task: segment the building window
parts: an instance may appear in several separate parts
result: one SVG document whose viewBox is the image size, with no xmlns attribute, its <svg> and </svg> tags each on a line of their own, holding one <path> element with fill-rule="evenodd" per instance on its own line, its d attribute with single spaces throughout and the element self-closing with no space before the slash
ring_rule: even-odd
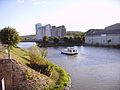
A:
<svg viewBox="0 0 120 90">
<path fill-rule="evenodd" d="M 107 40 L 108 43 L 112 42 L 111 41 L 111 39 Z"/>
</svg>

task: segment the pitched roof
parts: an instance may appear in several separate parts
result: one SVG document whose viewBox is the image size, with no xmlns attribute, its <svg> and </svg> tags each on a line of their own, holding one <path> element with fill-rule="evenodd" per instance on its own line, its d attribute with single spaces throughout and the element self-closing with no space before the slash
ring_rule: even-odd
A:
<svg viewBox="0 0 120 90">
<path fill-rule="evenodd" d="M 99 35 L 104 33 L 104 29 L 91 29 L 86 32 L 85 33 L 86 36 L 97 35 Z"/>
<path fill-rule="evenodd" d="M 116 29 L 112 30 L 105 30 L 106 32 L 106 34 L 120 34 L 120 29 Z"/>
<path fill-rule="evenodd" d="M 120 34 L 120 29 L 111 30 L 101 29 L 91 29 L 86 32 L 85 33 L 86 37 L 87 36 L 99 35 L 104 34 Z"/>
<path fill-rule="evenodd" d="M 106 30 L 109 30 L 120 29 L 120 23 L 118 23 L 105 27 Z"/>
</svg>

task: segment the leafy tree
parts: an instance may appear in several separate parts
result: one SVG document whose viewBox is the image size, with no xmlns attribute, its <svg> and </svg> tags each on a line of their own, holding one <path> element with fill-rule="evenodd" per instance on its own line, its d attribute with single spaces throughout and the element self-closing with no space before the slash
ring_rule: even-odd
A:
<svg viewBox="0 0 120 90">
<path fill-rule="evenodd" d="M 0 32 L 0 38 L 1 42 L 3 45 L 7 45 L 8 51 L 8 57 L 10 60 L 10 47 L 15 46 L 20 42 L 20 38 L 17 32 L 16 33 L 16 29 L 11 27 L 7 27 L 3 28 Z"/>
<path fill-rule="evenodd" d="M 48 42 L 48 38 L 49 37 L 45 36 L 43 38 L 43 42 L 42 40 L 43 44 L 42 42 L 43 46 L 47 46 L 46 45 Z"/>
<path fill-rule="evenodd" d="M 55 41 L 53 42 L 57 44 L 59 42 L 59 38 L 55 37 L 54 37 L 53 41 Z"/>
<path fill-rule="evenodd" d="M 49 41 L 53 41 L 54 38 L 53 37 L 49 37 L 48 39 Z"/>
<path fill-rule="evenodd" d="M 70 37 L 69 39 L 69 43 L 72 44 L 74 41 L 73 37 Z"/>
<path fill-rule="evenodd" d="M 46 36 L 43 37 L 43 42 L 46 42 L 44 43 L 48 42 L 48 37 Z"/>
<path fill-rule="evenodd" d="M 83 33 L 81 36 L 81 42 L 84 43 L 85 41 L 85 37 Z"/>
<path fill-rule="evenodd" d="M 76 37 L 75 40 L 77 43 L 81 43 L 81 37 Z"/>
<path fill-rule="evenodd" d="M 64 42 L 66 42 L 67 43 L 69 39 L 67 38 L 69 37 L 65 37 L 63 38 Z"/>
</svg>

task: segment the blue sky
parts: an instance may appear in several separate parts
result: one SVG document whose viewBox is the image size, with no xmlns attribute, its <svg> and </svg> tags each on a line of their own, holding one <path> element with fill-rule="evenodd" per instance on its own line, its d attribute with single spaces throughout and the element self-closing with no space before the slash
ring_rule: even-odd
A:
<svg viewBox="0 0 120 90">
<path fill-rule="evenodd" d="M 3 27 L 10 26 L 16 28 L 17 32 L 21 35 L 26 35 L 35 34 L 35 25 L 36 23 L 40 23 L 43 25 L 49 24 L 57 26 L 64 25 L 67 29 L 67 31 L 82 31 L 84 32 L 92 28 L 96 28 L 97 29 L 101 28 L 101 29 L 112 24 L 119 23 L 120 23 L 120 1 L 118 0 L 0 0 L 0 29 L 5 28 Z"/>
</svg>

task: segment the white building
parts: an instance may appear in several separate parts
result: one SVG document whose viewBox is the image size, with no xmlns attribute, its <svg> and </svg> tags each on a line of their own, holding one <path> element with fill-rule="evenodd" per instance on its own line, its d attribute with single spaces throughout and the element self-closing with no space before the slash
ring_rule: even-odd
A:
<svg viewBox="0 0 120 90">
<path fill-rule="evenodd" d="M 112 25 L 108 27 L 107 27 L 104 29 L 92 29 L 88 30 L 85 34 L 85 43 L 91 45 L 120 45 L 120 27 L 119 29 L 120 25 L 120 24 L 116 24 L 118 25 L 115 24 L 113 25 Z"/>
<path fill-rule="evenodd" d="M 42 30 L 41 29 L 42 25 L 40 23 L 36 24 L 35 28 L 36 26 L 36 39 L 41 39 L 42 37 Z"/>
<path fill-rule="evenodd" d="M 66 29 L 64 25 L 57 27 L 56 26 L 52 26 L 51 32 L 51 36 L 54 37 L 60 37 L 60 38 L 64 37 L 64 36 L 66 33 Z"/>
<path fill-rule="evenodd" d="M 38 40 L 42 40 L 44 36 L 51 37 L 51 25 L 50 24 L 43 26 L 39 23 L 37 24 L 36 25 L 36 39 Z"/>
<path fill-rule="evenodd" d="M 36 25 L 36 39 L 38 40 L 42 40 L 44 36 L 51 37 L 64 37 L 65 33 L 66 35 L 66 29 L 64 25 L 63 27 L 63 25 L 58 27 L 54 26 L 52 26 L 49 24 L 48 24 L 44 26 L 43 26 L 39 23 L 37 24 Z"/>
</svg>

